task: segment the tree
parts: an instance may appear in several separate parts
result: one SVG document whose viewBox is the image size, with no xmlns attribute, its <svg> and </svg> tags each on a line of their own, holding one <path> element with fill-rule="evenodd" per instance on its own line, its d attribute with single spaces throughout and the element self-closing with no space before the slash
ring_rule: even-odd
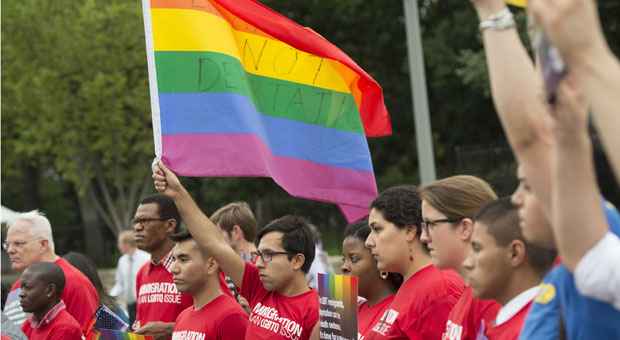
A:
<svg viewBox="0 0 620 340">
<path fill-rule="evenodd" d="M 88 235 L 99 235 L 99 218 L 114 233 L 128 227 L 139 197 L 152 187 L 149 168 L 153 152 L 143 28 L 139 3 L 124 1 L 79 1 L 63 0 L 42 2 L 29 0 L 14 2 L 3 2 L 3 76 L 2 90 L 4 99 L 2 103 L 3 153 L 3 173 L 14 174 L 21 162 L 45 171 L 51 170 L 75 187 L 78 194 L 81 213 Z M 86 237 L 87 243 L 100 248 L 100 237 Z"/>
</svg>

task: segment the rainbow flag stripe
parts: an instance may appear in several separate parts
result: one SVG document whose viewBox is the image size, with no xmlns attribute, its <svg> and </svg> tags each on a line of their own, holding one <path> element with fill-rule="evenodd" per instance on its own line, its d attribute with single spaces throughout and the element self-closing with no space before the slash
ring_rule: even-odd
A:
<svg viewBox="0 0 620 340">
<path fill-rule="evenodd" d="M 335 274 L 327 273 L 329 274 L 318 273 L 318 289 L 320 297 L 326 297 L 331 300 L 338 300 L 343 302 L 344 309 L 341 313 L 341 319 L 343 323 L 342 328 L 343 330 L 347 330 L 353 334 L 357 334 L 357 315 L 358 283 L 358 278 L 355 276 Z"/>
<path fill-rule="evenodd" d="M 153 337 L 149 336 L 141 335 L 134 333 L 111 330 L 99 329 L 91 331 L 86 337 L 86 340 L 153 340 Z"/>
<path fill-rule="evenodd" d="M 377 193 L 373 169 L 366 137 L 391 134 L 389 117 L 383 101 L 382 89 L 373 79 L 343 52 L 310 29 L 297 24 L 255 1 L 246 0 L 143 0 L 156 155 L 179 174 L 186 176 L 250 176 L 271 177 L 293 196 L 337 203 L 350 221 L 367 213 L 368 205 Z"/>
<path fill-rule="evenodd" d="M 524 8 L 525 7 L 527 6 L 527 0 L 505 0 L 505 2 L 511 5 Z"/>
</svg>

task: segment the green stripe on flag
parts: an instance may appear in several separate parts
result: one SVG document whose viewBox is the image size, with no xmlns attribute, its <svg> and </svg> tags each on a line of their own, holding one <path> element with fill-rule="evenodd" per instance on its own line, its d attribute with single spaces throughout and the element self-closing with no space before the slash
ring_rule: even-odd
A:
<svg viewBox="0 0 620 340">
<path fill-rule="evenodd" d="M 358 108 L 351 94 L 295 83 L 283 80 L 253 75 L 245 72 L 240 62 L 235 58 L 220 53 L 210 52 L 183 52 L 155 51 L 155 58 L 159 93 L 195 93 L 200 92 L 223 93 L 237 93 L 251 98 L 260 112 L 266 115 L 294 120 L 340 130 L 364 134 Z"/>
</svg>

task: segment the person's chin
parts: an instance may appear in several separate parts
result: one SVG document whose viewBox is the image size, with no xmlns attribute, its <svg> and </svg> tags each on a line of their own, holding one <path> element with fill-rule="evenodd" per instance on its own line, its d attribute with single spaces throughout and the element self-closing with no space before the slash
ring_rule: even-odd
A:
<svg viewBox="0 0 620 340">
<path fill-rule="evenodd" d="M 20 272 L 24 271 L 27 266 L 20 262 L 16 262 L 18 263 L 11 263 L 11 268 L 13 271 Z"/>
<path fill-rule="evenodd" d="M 30 307 L 30 305 L 26 304 L 21 304 L 20 302 L 21 309 L 22 307 L 23 312 L 30 313 L 32 313 L 33 312 Z"/>
</svg>

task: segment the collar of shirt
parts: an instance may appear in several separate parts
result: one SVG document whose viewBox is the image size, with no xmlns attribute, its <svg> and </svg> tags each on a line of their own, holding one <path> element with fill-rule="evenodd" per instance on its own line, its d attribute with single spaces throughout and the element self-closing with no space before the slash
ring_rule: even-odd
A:
<svg viewBox="0 0 620 340">
<path fill-rule="evenodd" d="M 160 261 L 156 262 L 151 258 L 151 267 L 160 265 L 164 267 L 168 272 L 172 272 L 171 271 L 172 264 L 174 259 L 172 255 L 172 248 Z"/>
<path fill-rule="evenodd" d="M 496 317 L 495 326 L 498 326 L 508 321 L 537 296 L 541 286 L 536 286 L 522 292 L 518 295 L 512 299 L 505 305 L 500 309 Z"/>
<path fill-rule="evenodd" d="M 42 319 L 38 321 L 36 320 L 35 319 L 34 315 L 31 317 L 30 322 L 31 327 L 35 329 L 38 328 L 45 326 L 53 321 L 56 317 L 62 310 L 66 309 L 66 306 L 62 300 L 60 302 L 53 307 L 44 315 Z"/>
</svg>

